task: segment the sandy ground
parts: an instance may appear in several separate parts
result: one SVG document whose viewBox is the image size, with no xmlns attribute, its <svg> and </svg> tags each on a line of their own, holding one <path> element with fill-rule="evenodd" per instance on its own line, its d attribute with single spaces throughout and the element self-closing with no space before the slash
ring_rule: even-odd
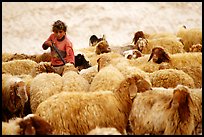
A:
<svg viewBox="0 0 204 137">
<path fill-rule="evenodd" d="M 167 32 L 176 33 L 180 26 L 184 25 L 190 28 L 197 27 L 202 29 L 202 2 L 150 2 L 113 2 L 115 3 L 107 2 L 103 3 L 99 2 L 65 2 L 67 3 L 59 2 L 60 3 L 42 2 L 2 2 L 2 52 L 36 54 L 45 52 L 41 46 L 51 33 L 51 26 L 53 22 L 59 19 L 65 22 L 68 27 L 68 36 L 73 43 L 75 49 L 85 48 L 89 46 L 89 37 L 94 34 L 100 37 L 105 33 L 107 40 L 111 46 L 121 46 L 128 43 L 131 43 L 134 33 L 139 30 L 142 30 L 147 33 Z"/>
</svg>

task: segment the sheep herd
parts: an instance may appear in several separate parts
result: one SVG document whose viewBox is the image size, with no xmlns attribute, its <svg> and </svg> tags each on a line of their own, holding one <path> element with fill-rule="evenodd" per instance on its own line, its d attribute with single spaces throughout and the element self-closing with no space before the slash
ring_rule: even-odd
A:
<svg viewBox="0 0 204 137">
<path fill-rule="evenodd" d="M 67 63 L 62 75 L 55 73 L 50 64 L 50 54 L 46 53 L 34 55 L 2 53 L 2 135 L 45 135 L 50 134 L 73 135 L 202 135 L 202 30 L 195 28 L 187 28 L 184 26 L 175 34 L 164 32 L 152 34 L 148 34 L 142 31 L 137 31 L 134 35 L 132 43 L 122 46 L 115 47 L 110 45 L 104 36 L 100 39 L 96 35 L 92 35 L 89 40 L 89 47 L 81 49 L 75 50 L 75 65 Z"/>
</svg>

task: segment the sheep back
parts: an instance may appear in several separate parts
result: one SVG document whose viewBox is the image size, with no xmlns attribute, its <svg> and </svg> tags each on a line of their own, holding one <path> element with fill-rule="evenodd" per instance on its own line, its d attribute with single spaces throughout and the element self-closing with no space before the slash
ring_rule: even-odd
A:
<svg viewBox="0 0 204 137">
<path fill-rule="evenodd" d="M 60 92 L 62 88 L 63 83 L 62 78 L 61 76 L 55 73 L 40 73 L 34 78 L 33 79 L 30 84 L 30 102 L 32 113 L 34 113 L 35 112 L 38 105 L 46 99 L 51 96 Z"/>
<path fill-rule="evenodd" d="M 46 120 L 55 129 L 54 134 L 69 134 L 73 135 L 78 134 L 87 134 L 90 130 L 95 128 L 96 126 L 105 127 L 114 127 L 121 133 L 123 133 L 127 122 L 126 118 L 128 114 L 121 109 L 121 105 L 111 91 L 105 91 L 101 92 L 92 92 L 88 93 L 80 92 L 63 92 L 54 95 L 49 98 L 40 104 L 37 109 L 35 113 Z"/>
<path fill-rule="evenodd" d="M 7 62 L 2 62 L 2 73 L 9 73 L 13 75 L 29 74 L 30 74 L 32 70 L 36 65 L 37 67 L 37 63 L 34 61 L 28 59 L 24 59 L 22 60 L 14 60 Z"/>
<path fill-rule="evenodd" d="M 125 78 L 121 72 L 117 69 L 111 65 L 107 66 L 103 68 L 97 73 L 93 79 L 92 83 L 91 83 L 89 91 L 93 92 L 96 91 L 103 90 L 107 90 L 114 91 L 118 86 L 120 82 L 121 84 L 121 81 L 125 79 Z"/>
<path fill-rule="evenodd" d="M 90 85 L 89 85 L 88 81 L 76 72 L 74 71 L 69 71 L 62 75 L 63 85 L 62 90 L 65 91 L 73 92 L 78 91 L 84 92 L 88 91 Z"/>
<path fill-rule="evenodd" d="M 181 70 L 171 69 L 165 69 L 163 70 L 159 70 L 152 73 L 151 74 L 151 82 L 153 87 L 159 87 L 170 88 L 174 88 L 178 85 L 180 84 L 190 87 L 188 88 L 193 88 L 195 87 L 194 80 L 187 74 Z"/>
</svg>

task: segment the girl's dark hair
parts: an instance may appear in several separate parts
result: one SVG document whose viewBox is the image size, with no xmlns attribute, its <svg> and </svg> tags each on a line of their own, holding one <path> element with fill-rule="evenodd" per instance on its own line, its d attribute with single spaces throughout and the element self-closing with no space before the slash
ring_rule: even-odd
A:
<svg viewBox="0 0 204 137">
<path fill-rule="evenodd" d="M 67 27 L 65 23 L 59 20 L 58 20 L 55 22 L 54 23 L 52 26 L 52 31 L 54 32 L 55 31 L 62 30 L 66 32 L 67 31 Z"/>
</svg>

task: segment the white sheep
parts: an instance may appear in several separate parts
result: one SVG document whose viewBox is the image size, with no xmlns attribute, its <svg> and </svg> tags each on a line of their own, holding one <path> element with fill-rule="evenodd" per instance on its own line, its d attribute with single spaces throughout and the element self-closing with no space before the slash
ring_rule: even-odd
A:
<svg viewBox="0 0 204 137">
<path fill-rule="evenodd" d="M 113 127 L 117 129 L 121 134 L 124 134 L 126 129 L 128 116 L 130 111 L 132 102 L 130 98 L 129 92 L 136 91 L 136 87 L 135 82 L 136 84 L 137 78 L 134 77 L 123 80 L 120 84 L 117 90 L 113 91 L 86 92 L 62 92 L 58 94 L 53 95 L 39 105 L 35 113 L 49 122 L 54 129 L 53 134 L 69 134 L 73 135 L 80 134 L 86 134 L 97 126 L 102 127 Z"/>
<path fill-rule="evenodd" d="M 63 81 L 61 76 L 55 73 L 41 73 L 34 77 L 30 84 L 30 100 L 31 110 L 33 114 L 35 112 L 38 105 L 49 97 L 53 95 L 61 92 L 63 84 Z"/>
<path fill-rule="evenodd" d="M 28 100 L 28 98 L 26 90 L 26 85 L 24 81 L 20 78 L 16 76 L 13 76 L 9 74 L 2 74 L 2 105 L 3 121 L 9 121 L 7 120 L 11 118 L 16 116 L 23 117 L 24 115 L 24 108 L 25 104 Z"/>
<path fill-rule="evenodd" d="M 202 29 L 198 28 L 187 28 L 184 26 L 182 27 L 178 30 L 178 31 L 176 35 L 181 38 L 184 45 L 185 52 L 186 50 L 188 53 L 191 46 L 197 44 L 201 44 L 202 46 Z"/>
<path fill-rule="evenodd" d="M 153 87 L 159 87 L 170 88 L 174 88 L 178 85 L 181 84 L 189 87 L 190 88 L 195 88 L 195 86 L 193 78 L 191 77 L 187 74 L 181 70 L 171 69 L 162 69 L 164 70 L 159 70 L 152 73 L 150 73 L 151 82 Z"/>
<path fill-rule="evenodd" d="M 63 74 L 62 79 L 63 83 L 62 90 L 64 91 L 73 92 L 77 91 L 86 92 L 89 90 L 90 83 L 89 85 L 88 81 L 76 72 L 74 71 L 67 71 L 67 72 Z"/>
<path fill-rule="evenodd" d="M 34 61 L 28 59 L 24 59 L 22 60 L 14 60 L 7 62 L 2 62 L 2 73 L 9 73 L 13 75 L 29 74 L 31 74 L 32 69 L 36 66 L 37 66 L 37 63 Z"/>
<path fill-rule="evenodd" d="M 52 130 L 53 130 L 49 123 L 48 124 L 45 120 L 38 116 L 33 114 L 29 114 L 23 118 L 19 118 L 19 117 L 12 119 L 9 120 L 9 122 L 2 122 L 2 135 L 45 135 L 52 134 Z"/>
<path fill-rule="evenodd" d="M 185 134 L 192 135 L 198 122 L 195 121 L 200 119 L 196 117 L 202 108 L 201 98 L 196 98 L 191 94 L 191 90 L 187 87 L 182 85 L 178 85 L 175 89 L 171 88 L 167 89 L 163 88 L 154 88 L 151 90 L 142 93 L 138 93 L 133 103 L 131 111 L 129 117 L 129 122 L 131 130 L 131 134 L 137 134 L 135 135 L 144 134 L 151 134 L 158 135 L 162 134 L 167 135 L 178 135 Z"/>
</svg>

